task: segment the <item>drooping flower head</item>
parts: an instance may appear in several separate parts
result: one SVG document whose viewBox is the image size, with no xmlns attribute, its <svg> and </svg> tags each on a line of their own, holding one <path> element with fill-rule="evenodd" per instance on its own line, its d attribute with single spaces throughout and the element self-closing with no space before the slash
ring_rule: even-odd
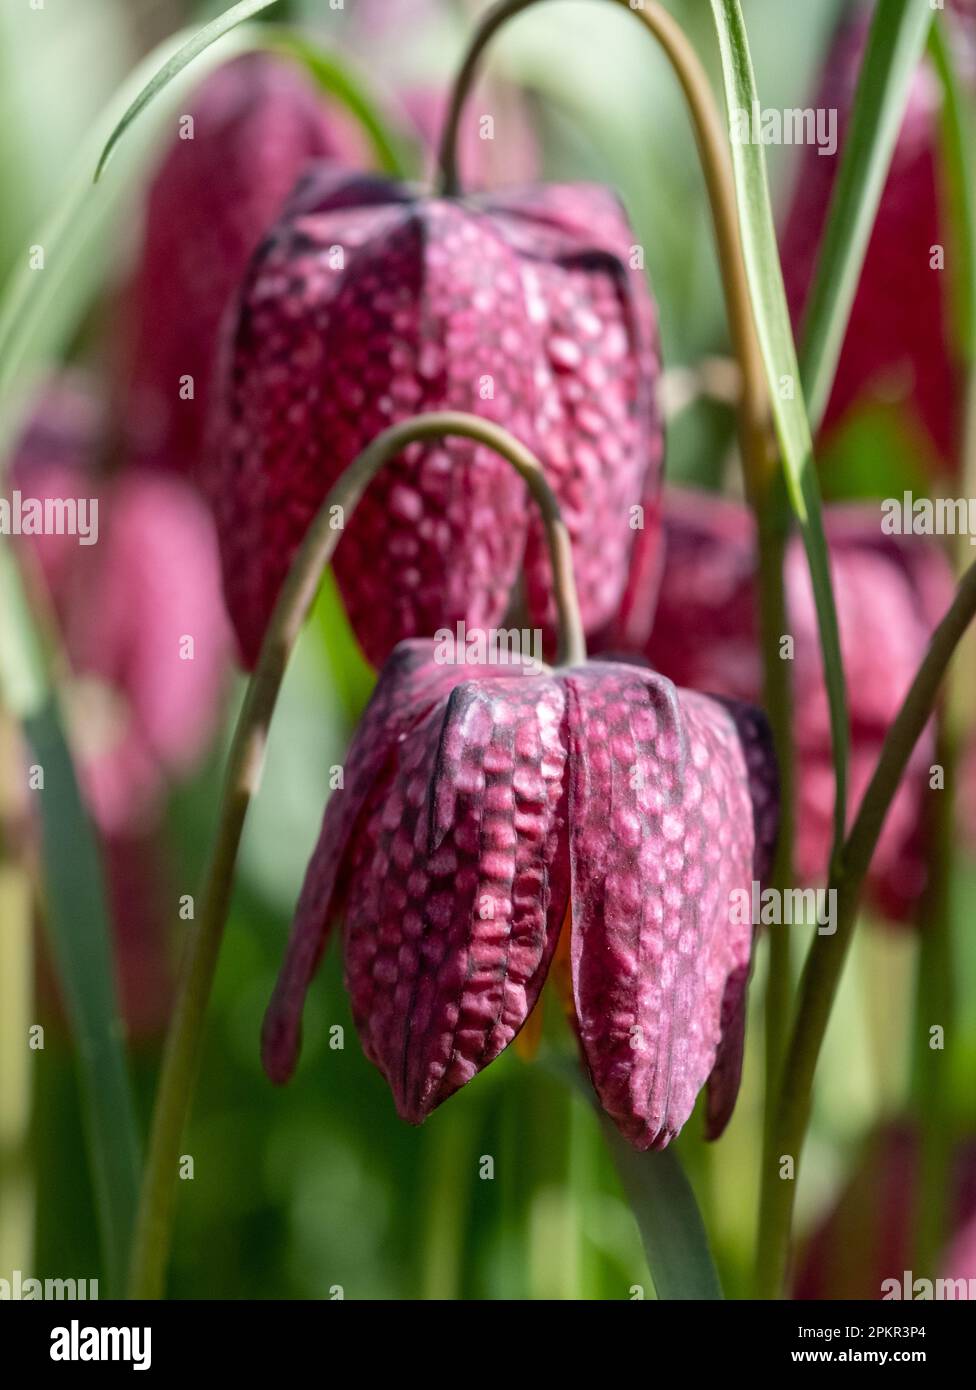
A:
<svg viewBox="0 0 976 1390">
<path fill-rule="evenodd" d="M 839 424 L 853 407 L 870 402 L 906 401 L 942 466 L 956 467 L 962 420 L 962 378 L 951 345 L 951 312 L 945 271 L 932 261 L 937 248 L 948 244 L 940 154 L 940 85 L 928 63 L 920 66 L 911 84 L 907 107 L 869 245 L 824 425 L 826 431 Z M 838 112 L 839 138 L 837 153 L 829 154 L 812 145 L 803 146 L 796 173 L 795 192 L 784 230 L 782 256 L 787 293 L 795 323 L 800 323 L 812 280 L 866 46 L 872 8 L 864 4 L 843 18 L 829 56 L 815 108 Z M 976 88 L 976 11 L 971 0 L 956 0 L 946 12 L 947 31 L 958 50 L 962 75 Z"/>
<path fill-rule="evenodd" d="M 205 78 L 180 120 L 180 129 L 151 184 L 140 264 L 132 294 L 134 340 L 126 356 L 126 416 L 130 448 L 152 465 L 191 475 L 198 468 L 209 406 L 211 377 L 221 317 L 244 272 L 249 257 L 280 211 L 302 168 L 310 158 L 359 163 L 363 143 L 335 111 L 326 108 L 307 76 L 293 62 L 258 52 L 236 58 Z"/>
<path fill-rule="evenodd" d="M 883 740 L 908 690 L 934 629 L 952 599 L 951 571 L 941 551 L 923 538 L 882 534 L 880 507 L 829 508 L 825 517 L 848 690 L 851 737 L 849 812 L 854 815 L 878 760 Z M 761 701 L 762 671 L 756 624 L 756 548 L 752 516 L 741 503 L 700 493 L 668 490 L 664 508 L 665 562 L 650 636 L 636 627 L 617 635 L 622 646 L 641 648 L 652 664 L 678 683 L 745 701 Z M 824 881 L 831 842 L 834 794 L 829 713 L 814 604 L 805 557 L 798 539 L 790 543 L 785 570 L 789 633 L 793 640 L 794 736 L 798 759 L 796 871 L 804 881 Z M 896 921 L 912 914 L 926 879 L 925 836 L 930 767 L 936 754 L 931 726 L 919 741 L 887 817 L 868 882 L 878 907 Z"/>
<path fill-rule="evenodd" d="M 660 478 L 662 443 L 654 397 L 658 358 L 655 317 L 642 272 L 631 268 L 631 233 L 614 197 L 594 187 L 548 188 L 462 199 L 421 198 L 399 184 L 313 168 L 253 260 L 244 283 L 221 380 L 211 474 L 228 604 L 246 664 L 251 666 L 294 551 L 337 477 L 385 427 L 427 409 L 465 409 L 502 424 L 540 457 L 570 529 L 584 622 L 589 630 L 607 623 L 620 600 L 635 530 L 633 512 Z M 379 665 L 401 638 L 431 633 L 444 626 L 492 627 L 502 619 L 523 560 L 530 621 L 542 627 L 554 618 L 549 570 L 540 525 L 528 512 L 523 484 L 490 451 L 464 438 L 414 444 L 370 486 L 338 553 L 335 572 L 354 627 L 369 658 Z"/>
<path fill-rule="evenodd" d="M 511 1043 L 536 1004 L 562 930 L 569 933 L 574 1024 L 599 1101 L 638 1148 L 663 1147 L 688 1119 L 700 1089 L 709 1084 L 709 1132 L 717 1135 L 729 1116 L 738 1087 L 752 931 L 730 912 L 731 895 L 766 874 L 777 828 L 776 784 L 766 725 L 759 712 L 682 690 L 646 668 L 593 663 L 564 670 L 442 664 L 431 641 L 400 644 L 385 667 L 347 758 L 343 789 L 333 793 L 306 876 L 284 965 L 265 1024 L 262 1057 L 272 1080 L 287 1081 L 296 1063 L 304 998 L 335 918 L 343 920 L 346 983 L 364 1050 L 386 1077 L 402 1117 L 418 1123 Z"/>
</svg>

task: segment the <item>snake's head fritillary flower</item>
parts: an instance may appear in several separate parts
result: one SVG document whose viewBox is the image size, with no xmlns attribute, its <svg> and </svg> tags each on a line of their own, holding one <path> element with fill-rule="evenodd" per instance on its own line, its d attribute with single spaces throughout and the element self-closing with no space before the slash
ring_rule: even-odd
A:
<svg viewBox="0 0 976 1390">
<path fill-rule="evenodd" d="M 930 442 L 930 453 L 951 469 L 958 455 L 962 417 L 962 378 L 951 347 L 951 314 L 944 271 L 933 265 L 934 249 L 948 243 L 940 165 L 940 83 L 927 62 L 914 75 L 903 121 L 866 256 L 824 425 L 826 431 L 842 421 L 855 406 L 892 400 L 905 401 Z M 815 108 L 839 113 L 839 145 L 833 155 L 807 144 L 800 154 L 793 199 L 784 230 L 782 257 L 788 297 L 795 323 L 803 319 L 865 50 L 871 10 L 863 6 L 842 20 L 830 53 Z M 976 90 L 976 9 L 970 0 L 958 0 L 947 13 L 964 75 Z"/>
<path fill-rule="evenodd" d="M 325 108 L 313 84 L 294 62 L 257 52 L 236 58 L 206 77 L 179 119 L 179 129 L 150 187 L 140 264 L 132 294 L 134 340 L 127 352 L 127 424 L 130 448 L 153 465 L 191 475 L 197 469 L 205 432 L 213 366 L 222 315 L 243 275 L 250 256 L 277 215 L 307 161 L 318 158 L 358 164 L 362 153 L 361 141 L 333 108 Z"/>
<path fill-rule="evenodd" d="M 909 688 L 932 632 L 951 601 L 953 579 L 943 554 L 923 537 L 882 535 L 880 507 L 829 508 L 825 517 L 847 682 L 851 732 L 849 811 L 854 814 L 876 765 L 885 736 Z M 678 683 L 751 703 L 762 700 L 762 672 L 756 625 L 756 545 L 752 517 L 742 503 L 674 489 L 666 494 L 664 507 L 665 561 L 652 632 L 642 649 L 652 664 Z M 785 581 L 793 649 L 794 732 L 798 759 L 796 870 L 804 881 L 824 880 L 831 841 L 834 791 L 829 713 L 812 591 L 800 541 L 794 540 L 787 551 Z M 930 727 L 919 741 L 887 817 L 868 880 L 876 905 L 894 921 L 910 917 L 925 885 L 925 834 L 930 767 L 935 757 L 934 730 Z"/>
<path fill-rule="evenodd" d="M 346 984 L 365 1051 L 387 1079 L 401 1116 L 417 1124 L 512 1042 L 538 1001 L 561 931 L 567 932 L 575 1029 L 598 1098 L 623 1133 L 637 1148 L 664 1147 L 687 1121 L 701 1087 L 709 1085 L 708 1132 L 718 1134 L 732 1110 L 738 1086 L 752 928 L 735 923 L 731 895 L 766 874 L 777 830 L 776 780 L 767 728 L 759 712 L 679 689 L 649 669 L 596 663 L 560 670 L 442 664 L 429 640 L 401 643 L 388 662 L 348 755 L 343 788 L 330 799 L 301 894 L 287 954 L 265 1023 L 262 1058 L 272 1080 L 286 1081 L 296 1064 L 304 999 L 334 919 L 343 919 Z"/>
<path fill-rule="evenodd" d="M 598 187 L 560 187 L 461 199 L 424 198 L 387 180 L 348 177 L 314 168 L 251 263 L 239 300 L 215 419 L 212 481 L 228 604 L 246 666 L 254 664 L 267 621 L 296 547 L 340 472 L 386 427 L 427 409 L 462 409 L 501 423 L 539 456 L 570 528 L 583 618 L 588 630 L 608 622 L 621 598 L 634 533 L 632 511 L 658 483 L 663 449 L 653 390 L 658 366 L 657 323 L 642 271 L 631 270 L 632 234 L 614 197 Z M 370 659 L 379 666 L 399 640 L 449 627 L 487 628 L 500 622 L 524 557 L 530 620 L 549 627 L 553 614 L 549 566 L 537 521 L 529 516 L 524 486 L 491 451 L 464 438 L 414 444 L 371 484 L 338 553 L 335 572 L 356 633 Z"/>
</svg>

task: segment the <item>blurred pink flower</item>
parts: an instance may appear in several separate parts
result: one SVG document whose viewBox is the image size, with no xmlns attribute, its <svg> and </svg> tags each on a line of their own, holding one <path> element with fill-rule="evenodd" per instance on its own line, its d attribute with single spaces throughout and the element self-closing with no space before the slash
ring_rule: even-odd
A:
<svg viewBox="0 0 976 1390">
<path fill-rule="evenodd" d="M 762 674 L 755 613 L 756 551 L 752 516 L 741 503 L 707 494 L 673 489 L 664 494 L 664 560 L 650 637 L 645 636 L 650 606 L 631 605 L 632 622 L 614 635 L 616 646 L 642 651 L 651 664 L 679 684 L 753 703 L 762 702 Z M 952 599 L 951 571 L 939 548 L 921 538 L 882 535 L 880 507 L 831 508 L 826 515 L 843 655 L 847 673 L 852 738 L 849 809 L 854 814 L 878 759 L 885 734 L 909 688 L 932 631 Z M 813 599 L 802 545 L 795 539 L 788 550 L 785 574 L 791 634 L 793 638 L 794 732 L 799 764 L 795 868 L 802 881 L 823 881 L 831 842 L 834 788 L 829 715 Z M 890 809 L 868 880 L 876 906 L 896 921 L 911 915 L 925 885 L 925 841 L 929 770 L 935 755 L 934 732 L 930 727 L 919 742 Z"/>
<path fill-rule="evenodd" d="M 933 1271 L 913 1268 L 919 1161 L 919 1133 L 908 1123 L 888 1125 L 871 1136 L 838 1198 L 801 1248 L 791 1296 L 799 1300 L 881 1300 L 885 1281 L 896 1280 L 903 1288 L 906 1270 L 913 1279 L 976 1279 L 976 1145 L 971 1141 L 957 1147 L 950 1177 L 950 1222 L 955 1235 Z"/>
<path fill-rule="evenodd" d="M 824 426 L 828 432 L 855 406 L 892 399 L 906 401 L 930 439 L 937 459 L 948 468 L 956 468 L 961 441 L 962 378 L 950 348 L 950 319 L 946 272 L 931 267 L 933 247 L 947 243 L 938 154 L 941 95 L 937 78 L 927 63 L 917 72 L 869 246 Z M 794 322 L 800 322 L 812 279 L 864 51 L 871 11 L 862 7 L 840 24 L 814 106 L 838 111 L 840 141 L 837 153 L 829 157 L 810 144 L 801 151 L 794 194 L 781 243 L 785 281 Z M 954 33 L 965 75 L 976 84 L 973 42 L 976 37 L 976 12 L 971 0 L 956 4 Z"/>
<path fill-rule="evenodd" d="M 12 460 L 13 482 L 26 495 L 39 498 L 98 498 L 98 543 L 86 546 L 69 534 L 39 536 L 34 547 L 56 610 L 72 672 L 71 714 L 85 792 L 100 830 L 109 835 L 152 825 L 167 781 L 187 775 L 203 756 L 216 730 L 230 654 L 230 636 L 223 611 L 212 522 L 196 491 L 177 477 L 135 468 L 100 478 L 94 469 L 99 443 L 99 411 L 92 395 L 76 381 L 58 383 L 46 390 Z"/>
<path fill-rule="evenodd" d="M 153 465 L 190 475 L 197 467 L 204 439 L 220 317 L 244 274 L 249 257 L 271 225 L 307 160 L 327 159 L 358 164 L 365 158 L 364 140 L 348 119 L 326 105 L 306 74 L 293 61 L 257 52 L 236 58 L 209 75 L 191 98 L 187 114 L 193 119 L 193 139 L 176 137 L 158 170 L 149 193 L 141 261 L 132 295 L 134 339 L 121 370 L 128 375 L 126 411 L 130 450 Z M 193 399 L 182 398 L 181 381 L 193 377 Z"/>
<path fill-rule="evenodd" d="M 540 158 L 538 143 L 527 111 L 525 97 L 515 88 L 495 81 L 480 101 L 470 99 L 463 114 L 458 137 L 458 168 L 461 187 L 465 190 L 482 190 L 533 182 L 539 174 Z M 425 176 L 432 179 L 435 175 L 443 123 L 447 111 L 448 91 L 432 86 L 413 86 L 402 91 L 401 103 L 428 154 Z M 482 120 L 489 116 L 493 124 L 491 136 L 482 133 Z"/>
</svg>

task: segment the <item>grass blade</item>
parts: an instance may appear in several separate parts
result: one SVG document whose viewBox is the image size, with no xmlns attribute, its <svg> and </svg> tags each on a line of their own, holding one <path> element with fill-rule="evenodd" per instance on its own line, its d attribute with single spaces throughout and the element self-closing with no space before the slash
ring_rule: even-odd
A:
<svg viewBox="0 0 976 1390">
<path fill-rule="evenodd" d="M 321 89 L 346 108 L 362 127 L 371 144 L 379 168 L 389 174 L 403 176 L 411 163 L 410 151 L 382 117 L 376 103 L 363 82 L 352 74 L 347 64 L 295 32 L 285 28 L 266 28 L 253 31 L 254 46 L 287 54 L 303 64 Z M 94 180 L 98 182 L 123 137 L 140 116 L 177 77 L 209 47 L 249 19 L 274 4 L 278 0 L 241 0 L 215 19 L 193 34 L 160 66 L 127 107 L 106 142 L 96 165 Z"/>
<path fill-rule="evenodd" d="M 804 320 L 800 366 L 811 420 L 816 428 L 826 410 L 866 252 L 906 106 L 910 84 L 920 62 L 934 11 L 920 0 L 879 0 L 870 32 Z"/>
<path fill-rule="evenodd" d="M 637 1222 L 657 1297 L 662 1300 L 717 1301 L 724 1297 L 712 1258 L 703 1221 L 692 1189 L 673 1145 L 662 1151 L 638 1152 L 624 1139 L 608 1117 L 601 1115 L 601 1124 L 624 1190 Z"/>
<path fill-rule="evenodd" d="M 193 32 L 155 72 L 124 112 L 105 144 L 96 167 L 94 178 L 97 183 L 124 135 L 141 114 L 172 81 L 195 59 L 214 43 L 250 18 L 269 8 L 278 0 L 239 0 L 220 15 L 197 31 Z"/>
<path fill-rule="evenodd" d="M 745 262 L 790 501 L 799 525 L 809 565 L 818 621 L 830 713 L 836 792 L 834 827 L 834 852 L 841 846 L 845 827 L 849 734 L 844 673 L 809 420 L 806 411 L 782 276 L 762 144 L 732 140 L 732 157 Z M 739 0 L 711 0 L 719 43 L 728 113 L 753 112 L 759 101 L 745 26 Z"/>
<path fill-rule="evenodd" d="M 941 156 L 949 224 L 954 244 L 949 264 L 956 270 L 951 276 L 951 306 L 954 316 L 955 341 L 960 358 L 970 368 L 976 365 L 976 171 L 971 153 L 976 137 L 971 102 L 964 93 L 944 24 L 936 22 L 930 32 L 929 50 L 943 89 L 943 103 Z"/>
<path fill-rule="evenodd" d="M 26 734 L 31 762 L 44 770 L 44 786 L 38 791 L 43 851 L 46 920 L 51 950 L 74 1037 L 87 1144 L 109 1294 L 122 1295 L 137 1192 L 139 1159 L 135 1113 L 121 1038 L 106 903 L 95 836 L 81 800 L 56 701 L 47 681 L 40 645 L 29 620 L 22 584 L 9 545 L 0 546 L 0 684 L 4 705 L 19 719 Z"/>
</svg>

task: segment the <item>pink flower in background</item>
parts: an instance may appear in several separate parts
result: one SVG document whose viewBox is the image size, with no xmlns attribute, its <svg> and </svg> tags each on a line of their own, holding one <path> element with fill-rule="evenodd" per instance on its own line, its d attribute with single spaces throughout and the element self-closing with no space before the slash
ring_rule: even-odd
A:
<svg viewBox="0 0 976 1390">
<path fill-rule="evenodd" d="M 219 67 L 198 88 L 189 105 L 194 138 L 175 138 L 151 186 L 141 260 L 133 292 L 134 341 L 129 351 L 126 417 L 131 450 L 155 466 L 190 475 L 198 467 L 207 418 L 211 376 L 221 317 L 244 272 L 248 259 L 275 218 L 307 160 L 320 158 L 359 164 L 365 155 L 362 137 L 340 113 L 326 107 L 310 80 L 294 62 L 264 54 L 248 54 Z M 193 377 L 193 399 L 181 398 L 181 382 Z"/>
<path fill-rule="evenodd" d="M 26 498 L 98 500 L 98 539 L 87 547 L 71 534 L 42 534 L 28 540 L 48 587 L 71 670 L 67 696 L 71 740 L 85 799 L 97 827 L 114 934 L 114 952 L 123 1018 L 131 1041 L 156 1037 L 168 1018 L 173 978 L 167 939 L 177 895 L 171 884 L 160 820 L 168 783 L 193 771 L 215 737 L 230 660 L 231 639 L 223 611 L 212 521 L 196 490 L 174 475 L 135 469 L 99 478 L 95 466 L 102 436 L 102 415 L 97 396 L 82 376 L 65 376 L 45 389 L 11 461 L 11 482 Z M 40 973 L 41 994 L 55 1001 L 55 1018 L 63 1016 L 52 972 L 46 966 Z"/>
<path fill-rule="evenodd" d="M 952 599 L 951 571 L 940 550 L 922 538 L 882 535 L 880 506 L 830 509 L 826 518 L 851 718 L 850 813 L 855 812 L 879 757 L 883 739 L 908 690 L 932 632 Z M 672 490 L 664 495 L 665 558 L 650 638 L 641 623 L 615 635 L 624 648 L 639 646 L 650 663 L 679 684 L 750 702 L 762 701 L 762 673 L 755 614 L 756 555 L 752 516 L 742 504 L 702 493 Z M 824 880 L 831 841 L 834 790 L 829 715 L 812 594 L 801 542 L 793 541 L 786 560 L 786 591 L 795 655 L 792 670 L 798 775 L 796 870 L 804 882 Z M 935 757 L 934 731 L 930 728 L 919 742 L 889 812 L 868 879 L 876 905 L 894 920 L 911 916 L 925 885 L 925 842 L 929 769 Z"/>
<path fill-rule="evenodd" d="M 541 166 L 537 139 L 526 109 L 526 98 L 516 88 L 495 82 L 480 100 L 471 99 L 465 107 L 458 133 L 458 169 L 462 189 L 478 190 L 529 183 L 537 178 Z M 447 112 L 449 95 L 446 89 L 429 85 L 407 87 L 401 94 L 401 104 L 427 152 L 426 177 L 435 178 L 443 123 Z M 489 116 L 493 124 L 491 137 L 484 135 L 482 121 Z"/>
<path fill-rule="evenodd" d="M 943 466 L 956 468 L 962 419 L 962 378 L 950 348 L 950 312 L 946 272 L 931 267 L 932 247 L 947 244 L 946 218 L 942 215 L 939 158 L 940 87 L 928 64 L 918 69 L 869 246 L 824 426 L 829 432 L 855 406 L 892 399 L 907 401 Z M 835 156 L 822 155 L 814 145 L 805 146 L 799 158 L 794 195 L 780 246 L 788 297 L 795 323 L 800 323 L 815 267 L 866 42 L 871 10 L 862 8 L 840 25 L 814 106 L 839 111 L 840 143 Z M 976 37 L 976 14 L 970 1 L 955 5 L 956 23 L 952 26 L 964 71 L 976 83 L 973 42 Z"/>
<path fill-rule="evenodd" d="M 86 795 L 101 831 L 112 835 L 153 824 L 166 783 L 191 772 L 215 735 L 230 652 L 230 638 L 223 612 L 212 522 L 196 491 L 177 477 L 135 468 L 99 479 L 93 466 L 99 445 L 99 412 L 92 395 L 74 381 L 47 389 L 11 463 L 14 481 L 26 496 L 41 498 L 98 498 L 98 541 L 88 547 L 69 534 L 37 537 L 36 552 L 52 596 L 72 671 L 71 713 Z"/>
<path fill-rule="evenodd" d="M 540 455 L 571 532 L 584 623 L 593 630 L 611 619 L 623 591 L 633 538 L 628 511 L 659 484 L 663 443 L 654 390 L 659 364 L 655 314 L 642 273 L 629 269 L 632 234 L 614 196 L 595 186 L 540 188 L 460 201 L 424 198 L 386 180 L 345 177 L 318 167 L 311 170 L 247 272 L 222 373 L 211 473 L 227 600 L 246 665 L 252 665 L 291 558 L 332 483 L 384 427 L 427 409 L 464 409 L 500 423 Z M 372 483 L 337 552 L 336 575 L 354 627 L 370 660 L 380 664 L 398 640 L 464 621 L 471 628 L 496 625 L 502 618 L 524 557 L 530 621 L 542 625 L 553 617 L 548 560 L 521 483 L 495 454 L 464 439 L 414 445 Z"/>
<path fill-rule="evenodd" d="M 364 1049 L 388 1080 L 401 1116 L 417 1124 L 500 1053 L 518 1033 L 538 1000 L 562 929 L 568 930 L 575 1022 L 582 1052 L 601 1104 L 637 1148 L 664 1147 L 688 1119 L 701 1087 L 709 1086 L 708 1130 L 714 1138 L 728 1120 L 738 1090 L 752 930 L 733 921 L 731 894 L 767 873 L 777 828 L 776 780 L 766 724 L 759 712 L 678 689 L 653 671 L 598 663 L 550 673 L 517 667 L 437 664 L 435 643 L 414 640 L 398 647 L 387 664 L 348 754 L 344 787 L 332 794 L 305 880 L 286 958 L 265 1023 L 262 1057 L 272 1080 L 287 1081 L 297 1061 L 303 1003 L 334 919 L 342 917 L 347 988 Z"/>
<path fill-rule="evenodd" d="M 906 1270 L 917 1279 L 976 1279 L 976 1144 L 970 1142 L 957 1146 L 950 1176 L 949 1217 L 954 1236 L 935 1269 L 921 1270 L 914 1267 L 915 1224 L 918 1193 L 920 1136 L 913 1125 L 888 1125 L 872 1135 L 846 1186 L 809 1238 L 799 1258 L 792 1296 L 800 1300 L 881 1300 L 886 1280 L 895 1280 L 903 1287 Z"/>
</svg>

